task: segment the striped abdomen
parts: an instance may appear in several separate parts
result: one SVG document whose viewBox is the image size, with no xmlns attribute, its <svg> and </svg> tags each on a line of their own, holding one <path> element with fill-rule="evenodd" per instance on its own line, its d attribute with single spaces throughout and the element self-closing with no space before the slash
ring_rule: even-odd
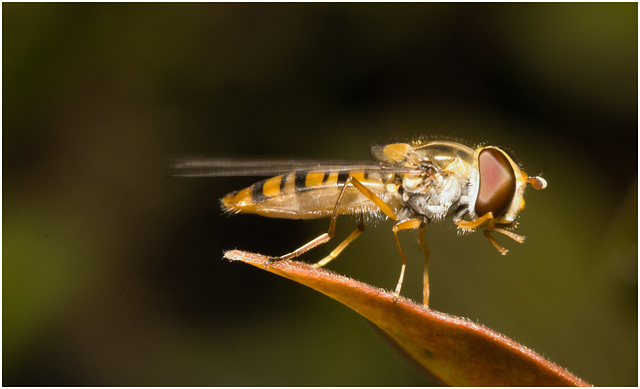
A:
<svg viewBox="0 0 640 389">
<path fill-rule="evenodd" d="M 385 180 L 378 171 L 354 170 L 352 171 L 299 171 L 266 179 L 242 190 L 228 194 L 222 200 L 222 206 L 224 210 L 234 213 L 253 213 L 268 217 L 298 219 L 307 219 L 328 216 L 332 214 L 341 189 L 349 176 L 352 176 L 367 187 L 385 202 L 393 201 L 396 195 L 385 190 Z M 338 210 L 338 214 L 350 214 L 358 212 L 375 212 L 379 209 L 358 190 L 350 184 L 346 189 Z"/>
</svg>

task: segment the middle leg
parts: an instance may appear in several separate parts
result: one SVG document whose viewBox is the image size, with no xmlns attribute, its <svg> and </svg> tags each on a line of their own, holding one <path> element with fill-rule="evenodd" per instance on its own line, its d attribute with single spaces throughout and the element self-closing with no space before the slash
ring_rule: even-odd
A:
<svg viewBox="0 0 640 389">
<path fill-rule="evenodd" d="M 423 222 L 419 219 L 408 219 L 400 222 L 393 226 L 392 231 L 393 229 L 394 236 L 401 259 L 402 263 L 401 271 L 395 291 L 395 299 L 397 299 L 400 293 L 403 282 L 407 261 L 398 237 L 398 231 L 407 229 L 411 229 L 420 228 Z M 423 249 L 427 246 L 423 246 Z"/>
<path fill-rule="evenodd" d="M 428 268 L 430 253 L 426 240 L 426 235 L 425 237 L 426 229 L 426 223 L 422 222 L 418 229 L 418 240 L 421 247 L 423 251 L 425 258 L 425 262 L 423 284 L 423 305 L 428 307 L 429 303 L 429 283 Z"/>
</svg>

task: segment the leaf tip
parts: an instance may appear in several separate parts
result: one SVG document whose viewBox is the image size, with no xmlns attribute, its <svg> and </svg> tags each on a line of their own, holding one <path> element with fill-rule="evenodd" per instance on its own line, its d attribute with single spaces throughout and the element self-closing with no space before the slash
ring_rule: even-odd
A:
<svg viewBox="0 0 640 389">
<path fill-rule="evenodd" d="M 223 257 L 231 261 L 240 261 L 261 268 L 266 269 L 274 262 L 271 262 L 272 258 L 264 255 L 240 250 L 229 250 L 223 252 Z"/>
</svg>

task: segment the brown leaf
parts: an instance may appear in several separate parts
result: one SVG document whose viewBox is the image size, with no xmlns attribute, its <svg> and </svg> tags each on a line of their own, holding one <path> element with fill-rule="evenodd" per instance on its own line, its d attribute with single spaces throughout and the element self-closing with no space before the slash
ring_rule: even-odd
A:
<svg viewBox="0 0 640 389">
<path fill-rule="evenodd" d="M 269 257 L 257 254 L 234 250 L 225 252 L 225 258 L 242 261 L 310 287 L 339 301 L 357 312 L 373 323 L 392 344 L 433 379 L 452 386 L 590 386 L 589 384 L 529 349 L 504 336 L 471 321 L 432 310 L 403 297 L 395 299 L 392 293 L 332 272 L 325 269 L 318 269 L 302 262 L 283 260 L 267 264 Z"/>
</svg>

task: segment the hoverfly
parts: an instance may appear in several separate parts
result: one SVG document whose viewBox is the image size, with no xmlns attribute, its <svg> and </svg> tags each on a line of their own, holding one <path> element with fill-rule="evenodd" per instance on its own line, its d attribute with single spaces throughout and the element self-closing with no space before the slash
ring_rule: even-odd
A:
<svg viewBox="0 0 640 389">
<path fill-rule="evenodd" d="M 274 218 L 301 219 L 331 217 L 328 231 L 291 252 L 272 260 L 292 259 L 334 238 L 338 215 L 353 214 L 358 215 L 358 226 L 331 253 L 312 266 L 319 267 L 324 266 L 337 256 L 365 230 L 364 214 L 386 217 L 396 222 L 392 229 L 402 264 L 394 295 L 400 296 L 407 261 L 398 237 L 398 231 L 417 228 L 419 244 L 425 256 L 423 303 L 428 307 L 429 295 L 428 270 L 429 249 L 425 237 L 426 224 L 451 217 L 461 233 L 480 229 L 502 256 L 508 252 L 490 233 L 500 233 L 520 243 L 526 238 L 509 230 L 516 227 L 516 218 L 525 206 L 523 195 L 527 184 L 538 190 L 546 188 L 547 182 L 540 176 L 529 176 L 500 148 L 493 146 L 481 146 L 472 148 L 456 142 L 435 140 L 372 146 L 372 152 L 377 161 L 238 160 L 230 159 L 192 159 L 176 160 L 172 166 L 173 175 L 185 177 L 204 176 L 216 177 L 231 176 L 274 176 L 227 195 L 221 201 L 222 210 L 231 213 L 251 213 Z"/>
</svg>

